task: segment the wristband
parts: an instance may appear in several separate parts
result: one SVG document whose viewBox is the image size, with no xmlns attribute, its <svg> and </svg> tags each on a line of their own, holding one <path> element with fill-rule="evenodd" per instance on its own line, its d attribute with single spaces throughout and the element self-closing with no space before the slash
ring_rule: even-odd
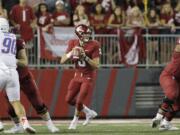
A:
<svg viewBox="0 0 180 135">
<path fill-rule="evenodd" d="M 84 60 L 88 62 L 90 59 L 88 56 L 85 56 Z"/>
<path fill-rule="evenodd" d="M 65 55 L 67 56 L 65 57 L 70 58 L 72 55 L 72 51 L 71 51 Z"/>
</svg>

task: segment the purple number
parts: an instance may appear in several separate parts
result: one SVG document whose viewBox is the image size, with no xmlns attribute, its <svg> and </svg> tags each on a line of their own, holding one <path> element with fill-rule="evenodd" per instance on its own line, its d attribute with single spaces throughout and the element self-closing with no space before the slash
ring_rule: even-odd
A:
<svg viewBox="0 0 180 135">
<path fill-rule="evenodd" d="M 10 39 L 12 38 L 5 38 L 3 42 L 4 49 L 3 47 L 2 52 L 4 53 L 9 53 L 11 45 L 12 40 Z"/>
<path fill-rule="evenodd" d="M 11 38 L 5 38 L 3 42 L 3 46 L 4 48 L 2 50 L 3 53 L 11 53 L 15 55 L 16 53 L 16 40 Z"/>
<path fill-rule="evenodd" d="M 12 42 L 11 51 L 12 54 L 16 55 L 16 42 L 15 38 Z"/>
</svg>

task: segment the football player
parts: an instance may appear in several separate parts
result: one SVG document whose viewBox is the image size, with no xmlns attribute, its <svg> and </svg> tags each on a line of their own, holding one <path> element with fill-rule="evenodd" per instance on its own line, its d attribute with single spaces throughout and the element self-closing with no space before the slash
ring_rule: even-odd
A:
<svg viewBox="0 0 180 135">
<path fill-rule="evenodd" d="M 35 129 L 32 128 L 29 123 L 26 117 L 26 113 L 23 106 L 20 101 L 20 90 L 19 79 L 18 74 L 16 70 L 17 65 L 20 61 L 19 62 L 16 58 L 16 37 L 14 34 L 10 33 L 9 32 L 9 25 L 8 21 L 4 18 L 0 18 L 0 61 L 0 89 L 4 89 L 7 95 L 8 99 L 10 103 L 14 109 L 17 116 L 18 117 L 22 127 L 25 130 L 29 133 L 35 133 Z"/>
<path fill-rule="evenodd" d="M 69 129 L 76 129 L 79 117 L 81 112 L 84 112 L 86 116 L 86 121 L 82 124 L 85 125 L 89 123 L 89 120 L 97 116 L 96 112 L 90 109 L 85 105 L 84 106 L 84 101 L 90 90 L 91 91 L 92 90 L 93 80 L 93 76 L 95 69 L 99 68 L 100 52 L 100 44 L 98 41 L 94 40 L 91 39 L 92 30 L 87 26 L 82 24 L 75 27 L 75 32 L 78 38 L 79 39 L 73 39 L 69 41 L 68 46 L 66 53 L 61 59 L 61 63 L 65 63 L 68 60 L 73 60 L 75 64 L 75 68 L 76 70 L 74 76 L 70 82 L 68 87 L 68 91 L 66 96 L 66 100 L 68 104 L 69 104 L 76 107 L 74 117 L 70 124 Z"/>
<path fill-rule="evenodd" d="M 47 108 L 42 99 L 38 88 L 35 82 L 34 78 L 29 70 L 27 64 L 28 64 L 27 55 L 26 57 L 25 43 L 23 40 L 19 39 L 18 39 L 16 43 L 17 45 L 17 56 L 16 54 L 17 62 L 18 66 L 17 69 L 19 76 L 20 84 L 20 88 L 26 96 L 36 111 L 44 121 L 45 121 L 49 131 L 53 133 L 55 133 L 59 131 L 59 130 L 53 123 L 50 117 L 50 115 Z M 9 103 L 8 112 L 12 120 L 13 120 L 15 124 L 14 128 L 13 126 L 10 130 L 3 131 L 6 133 L 21 133 L 22 131 L 22 129 L 19 123 L 19 119 L 18 119 L 16 114 L 15 114 L 14 110 L 10 104 Z"/>
<path fill-rule="evenodd" d="M 165 95 L 165 96 L 162 103 L 159 108 L 157 113 L 155 117 L 152 121 L 152 127 L 154 128 L 158 126 L 160 124 L 159 130 L 178 130 L 178 128 L 173 126 L 172 125 L 170 122 L 174 117 L 179 110 L 180 108 L 180 37 L 177 41 L 177 44 L 172 55 L 172 59 L 162 72 L 160 76 L 160 84 L 162 88 Z"/>
</svg>

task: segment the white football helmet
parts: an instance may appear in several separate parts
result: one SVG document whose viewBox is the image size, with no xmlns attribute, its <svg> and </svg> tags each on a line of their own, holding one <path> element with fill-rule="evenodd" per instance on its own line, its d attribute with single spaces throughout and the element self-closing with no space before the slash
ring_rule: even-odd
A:
<svg viewBox="0 0 180 135">
<path fill-rule="evenodd" d="M 9 32 L 9 23 L 7 19 L 0 17 L 0 31 L 5 32 Z"/>
</svg>

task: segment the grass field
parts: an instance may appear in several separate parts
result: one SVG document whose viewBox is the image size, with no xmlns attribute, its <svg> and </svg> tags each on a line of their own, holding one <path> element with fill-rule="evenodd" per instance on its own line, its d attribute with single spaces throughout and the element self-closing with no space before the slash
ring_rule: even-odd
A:
<svg viewBox="0 0 180 135">
<path fill-rule="evenodd" d="M 60 132 L 55 134 L 62 135 L 180 135 L 180 131 L 160 131 L 157 129 L 152 129 L 150 126 L 150 120 L 114 120 L 116 121 L 108 120 L 100 120 L 102 121 L 97 120 L 99 121 L 94 121 L 89 125 L 84 127 L 81 123 L 79 125 L 77 129 L 78 130 L 67 130 L 69 121 L 64 122 L 58 121 L 60 122 L 55 122 L 58 127 L 60 128 Z M 37 134 L 40 135 L 49 135 L 52 133 L 49 133 L 45 126 L 43 126 L 41 122 L 36 122 L 38 121 L 34 122 L 31 122 L 33 126 L 37 131 Z M 176 120 L 173 124 L 180 128 L 180 121 L 178 120 Z M 10 128 L 8 127 L 13 126 L 9 123 L 5 125 L 5 129 Z M 1 134 L 3 135 L 5 133 L 0 133 Z"/>
</svg>

